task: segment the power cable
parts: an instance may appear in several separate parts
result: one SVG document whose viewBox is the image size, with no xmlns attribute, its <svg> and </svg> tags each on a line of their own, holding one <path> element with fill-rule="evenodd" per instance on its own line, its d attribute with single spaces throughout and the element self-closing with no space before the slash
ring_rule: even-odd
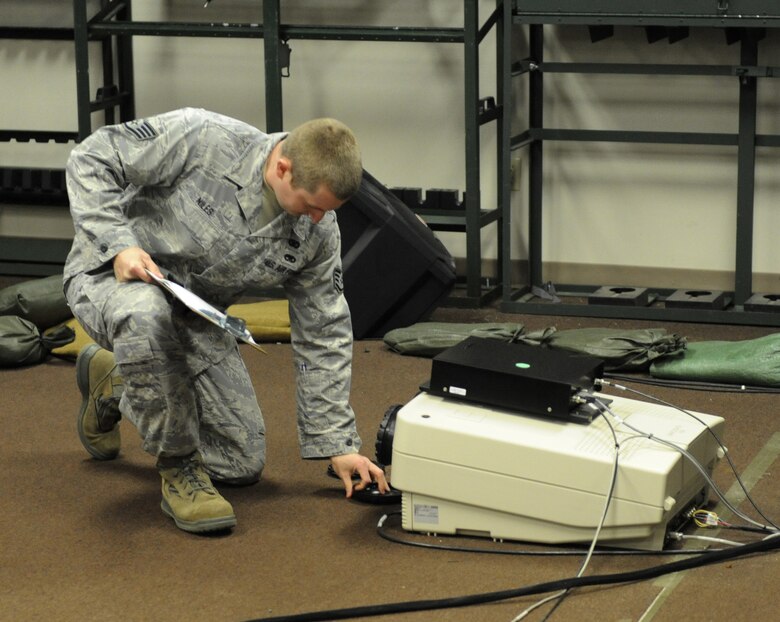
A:
<svg viewBox="0 0 780 622">
<path fill-rule="evenodd" d="M 655 386 L 693 390 L 700 390 L 712 392 L 729 392 L 753 394 L 775 394 L 780 393 L 780 387 L 775 387 L 713 382 L 709 381 L 681 380 L 670 379 L 650 378 L 639 376 L 628 375 L 605 372 L 604 376 L 613 380 L 624 382 L 631 382 Z"/>
<path fill-rule="evenodd" d="M 655 402 L 672 408 L 690 417 L 702 425 L 713 438 L 721 449 L 746 499 L 766 523 L 776 531 L 780 531 L 780 528 L 766 516 L 754 501 L 739 474 L 726 447 L 714 430 L 692 412 L 650 394 L 603 379 L 598 379 L 595 383 L 613 387 L 619 390 L 633 393 Z M 738 516 L 759 527 L 766 527 L 757 523 L 734 508 L 718 490 L 709 476 L 705 473 L 706 477 L 726 505 Z M 695 460 L 691 459 L 695 466 L 699 467 Z M 627 428 L 631 426 L 626 424 Z"/>
<path fill-rule="evenodd" d="M 727 459 L 747 498 L 759 514 L 774 528 L 774 532 L 760 541 L 746 544 L 701 536 L 696 539 L 729 544 L 730 548 L 701 551 L 696 556 L 636 571 L 601 575 L 584 576 L 584 571 L 595 550 L 599 529 L 593 539 L 588 554 L 577 576 L 566 579 L 506 590 L 440 599 L 412 601 L 319 611 L 297 614 L 254 619 L 246 622 L 314 622 L 346 619 L 470 606 L 552 592 L 561 592 L 544 599 L 518 616 L 516 621 L 540 605 L 553 599 L 557 599 L 556 605 L 547 614 L 546 619 L 555 610 L 562 600 L 572 589 L 591 586 L 598 586 L 649 580 L 663 575 L 706 566 L 759 553 L 764 553 L 780 548 L 780 529 L 765 516 L 753 501 L 741 480 L 732 461 Z M 596 400 L 602 415 L 607 411 L 619 422 L 634 431 L 637 435 L 669 446 L 679 451 L 693 463 L 714 487 L 712 480 L 706 470 L 684 449 L 672 443 L 635 429 L 610 411 L 606 404 Z M 603 384 L 627 391 L 631 391 L 657 402 L 674 408 L 695 419 L 707 429 L 728 457 L 728 451 L 712 429 L 692 413 L 653 396 L 599 379 Z M 735 513 L 757 526 L 759 530 L 769 530 L 765 525 L 760 525 L 736 511 L 719 492 L 722 499 Z M 616 467 L 604 511 L 606 515 L 616 477 Z M 377 526 L 379 534 L 388 515 L 383 515 Z M 616 453 L 619 447 L 614 429 L 609 423 L 615 437 Z M 688 537 L 678 532 L 679 539 Z M 673 551 L 678 555 L 688 551 Z"/>
<path fill-rule="evenodd" d="M 487 554 L 527 556 L 532 557 L 554 557 L 581 556 L 585 554 L 585 549 L 547 549 L 541 550 L 473 547 L 469 547 L 414 541 L 400 538 L 389 533 L 387 527 L 387 519 L 392 516 L 401 516 L 401 511 L 395 511 L 382 516 L 377 525 L 377 532 L 380 537 L 391 542 L 408 546 L 453 552 Z M 690 549 L 648 550 L 633 550 L 617 548 L 613 549 L 595 549 L 592 555 L 601 556 L 664 556 L 697 555 L 706 554 L 718 549 Z"/>
<path fill-rule="evenodd" d="M 450 608 L 472 606 L 566 589 L 644 581 L 668 574 L 687 570 L 774 550 L 780 547 L 780 534 L 774 534 L 763 540 L 726 549 L 714 551 L 708 554 L 676 561 L 640 570 L 621 573 L 583 576 L 536 584 L 519 588 L 441 599 L 422 600 L 363 606 L 253 619 L 245 622 L 318 622 L 395 614 L 419 611 L 429 611 Z"/>
<path fill-rule="evenodd" d="M 576 576 L 579 577 L 583 575 L 591 560 L 604 524 L 605 523 L 617 480 L 619 467 L 619 458 L 620 446 L 615 429 L 603 410 L 597 404 L 589 404 L 604 420 L 610 430 L 613 439 L 614 455 L 613 466 L 610 484 L 606 496 L 603 510 L 586 556 Z M 547 617 L 561 604 L 569 594 L 572 589 L 565 589 L 541 600 L 530 606 L 513 618 L 511 622 L 519 622 L 535 609 L 551 601 L 556 601 L 552 609 L 547 615 Z"/>
</svg>

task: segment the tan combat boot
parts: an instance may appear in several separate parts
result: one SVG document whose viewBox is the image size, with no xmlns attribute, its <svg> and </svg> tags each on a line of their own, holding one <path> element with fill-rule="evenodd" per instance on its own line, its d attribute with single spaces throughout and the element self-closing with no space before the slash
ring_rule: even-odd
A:
<svg viewBox="0 0 780 622">
<path fill-rule="evenodd" d="M 119 425 L 121 417 L 118 406 L 122 391 L 122 380 L 116 373 L 116 367 L 113 354 L 94 343 L 81 350 L 77 358 L 77 383 L 83 398 L 77 421 L 77 428 L 80 440 L 87 451 L 97 460 L 110 460 L 116 458 L 119 452 L 121 443 Z"/>
<path fill-rule="evenodd" d="M 177 459 L 158 459 L 158 469 L 162 478 L 162 496 L 161 507 L 163 512 L 174 520 L 177 527 L 185 531 L 196 533 L 228 529 L 236 526 L 236 519 L 231 504 L 218 493 L 203 467 L 200 455 L 197 452 L 190 456 Z"/>
</svg>

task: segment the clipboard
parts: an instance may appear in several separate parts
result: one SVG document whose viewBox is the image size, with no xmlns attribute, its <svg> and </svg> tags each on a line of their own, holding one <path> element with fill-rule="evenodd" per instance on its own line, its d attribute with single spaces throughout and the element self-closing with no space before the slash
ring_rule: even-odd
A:
<svg viewBox="0 0 780 622">
<path fill-rule="evenodd" d="M 243 319 L 225 314 L 201 298 L 173 280 L 158 277 L 146 268 L 146 272 L 153 280 L 157 284 L 183 303 L 188 308 L 205 319 L 218 326 L 236 338 L 250 345 L 266 355 L 267 351 L 255 342 Z"/>
</svg>

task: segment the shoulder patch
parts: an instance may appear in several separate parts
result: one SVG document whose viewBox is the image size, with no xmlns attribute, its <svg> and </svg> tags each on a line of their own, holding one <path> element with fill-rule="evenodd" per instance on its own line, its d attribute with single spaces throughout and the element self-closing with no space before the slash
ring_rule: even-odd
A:
<svg viewBox="0 0 780 622">
<path fill-rule="evenodd" d="M 150 140 L 158 136 L 157 132 L 151 124 L 146 120 L 137 120 L 124 123 L 124 126 L 127 131 L 138 140 Z"/>
<path fill-rule="evenodd" d="M 343 273 L 341 268 L 336 268 L 333 273 L 333 284 L 336 291 L 343 294 L 344 286 L 343 277 Z"/>
</svg>

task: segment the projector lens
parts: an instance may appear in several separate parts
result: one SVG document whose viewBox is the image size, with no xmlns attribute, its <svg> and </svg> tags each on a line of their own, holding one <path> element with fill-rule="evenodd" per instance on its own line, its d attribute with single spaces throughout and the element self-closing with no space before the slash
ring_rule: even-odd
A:
<svg viewBox="0 0 780 622">
<path fill-rule="evenodd" d="M 392 451 L 394 434 L 397 414 L 403 405 L 398 404 L 392 406 L 386 411 L 382 421 L 378 428 L 375 446 L 377 462 L 383 466 L 390 465 L 392 461 Z"/>
</svg>

